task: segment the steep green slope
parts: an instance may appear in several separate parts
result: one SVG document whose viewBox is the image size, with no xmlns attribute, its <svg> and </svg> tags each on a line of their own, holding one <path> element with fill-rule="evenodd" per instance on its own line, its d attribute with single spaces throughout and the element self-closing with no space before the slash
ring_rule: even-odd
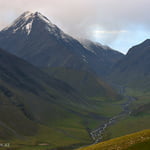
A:
<svg viewBox="0 0 150 150">
<path fill-rule="evenodd" d="M 109 95 L 108 93 L 112 93 L 105 87 L 100 86 L 105 90 L 107 94 L 103 94 L 103 92 L 100 94 L 98 99 L 87 99 L 76 90 L 70 86 L 66 83 L 50 76 L 45 73 L 37 68 L 26 62 L 0 49 L 0 117 L 0 142 L 5 143 L 10 142 L 12 148 L 17 149 L 25 148 L 29 149 L 29 147 L 39 147 L 39 144 L 47 143 L 49 148 L 63 147 L 67 147 L 73 145 L 79 145 L 93 142 L 89 135 L 89 130 L 98 126 L 104 122 L 108 117 L 121 111 L 120 108 L 111 98 L 112 95 L 116 96 L 118 95 L 114 93 Z M 110 112 L 107 111 L 107 107 L 110 106 L 110 102 L 114 103 L 113 107 L 109 107 L 113 110 Z"/>
<path fill-rule="evenodd" d="M 145 130 L 140 132 L 139 132 L 128 135 L 121 137 L 117 138 L 107 141 L 86 147 L 79 149 L 80 150 L 119 150 L 117 149 L 122 150 L 149 150 L 150 148 L 150 130 Z"/>
<path fill-rule="evenodd" d="M 37 136 L 39 131 L 41 127 L 38 125 L 42 123 L 48 127 L 50 131 L 55 130 L 51 133 L 54 135 L 60 134 L 60 137 L 65 137 L 65 133 L 67 129 L 71 125 L 69 122 L 75 123 L 76 121 L 77 126 L 74 125 L 72 128 L 77 131 L 81 129 L 84 133 L 83 140 L 89 136 L 87 132 L 85 127 L 79 122 L 83 119 L 80 117 L 80 113 L 84 110 L 88 113 L 84 108 L 86 104 L 84 98 L 78 96 L 79 94 L 68 85 L 47 75 L 38 69 L 16 57 L 7 53 L 2 50 L 0 50 L 0 104 L 0 139 L 3 140 L 13 139 L 16 138 L 21 139 L 25 136 Z M 79 141 L 71 137 L 76 133 L 74 132 L 68 137 L 72 140 L 71 145 L 76 141 L 80 142 Z M 65 125 L 63 130 L 57 133 L 57 128 L 61 128 L 61 123 Z M 70 119 L 74 117 L 74 120 Z M 77 136 L 80 140 L 80 133 L 79 137 Z M 49 133 L 44 132 L 48 135 Z M 82 116 L 84 117 L 84 113 Z M 65 141 L 66 139 L 62 140 Z"/>
<path fill-rule="evenodd" d="M 49 76 L 38 69 L 29 64 L 22 60 L 1 50 L 0 51 L 0 99 L 0 116 L 1 114 L 0 121 L 1 122 L 0 126 L 4 129 L 8 129 L 9 135 L 5 134 L 4 130 L 0 131 L 4 134 L 1 134 L 2 138 L 10 138 L 13 134 L 15 137 L 19 135 L 25 136 L 26 135 L 32 135 L 37 133 L 37 124 L 34 122 L 50 125 L 56 122 L 61 119 L 69 117 L 68 112 L 72 111 L 78 107 L 79 109 L 79 104 L 81 104 L 81 108 L 85 103 L 85 99 L 77 95 L 80 95 L 68 85 L 60 81 Z M 53 121 L 51 120 L 56 119 Z"/>
<path fill-rule="evenodd" d="M 70 87 L 70 86 L 63 82 L 53 78 L 44 73 L 38 69 L 16 57 L 9 54 L 1 50 L 0 57 L 1 57 L 0 62 L 0 78 L 1 76 L 0 84 L 1 82 L 0 89 L 1 92 L 5 97 L 9 98 L 9 102 L 16 105 L 30 105 L 27 107 L 32 107 L 32 111 L 37 111 L 38 114 L 39 108 L 37 108 L 42 106 L 35 103 L 37 103 L 37 101 L 40 105 L 40 101 L 46 103 L 50 102 L 53 107 L 59 103 L 60 104 L 67 104 L 72 103 L 76 104 L 80 103 L 84 104 L 85 100 L 81 97 L 77 96 L 80 94 Z"/>
<path fill-rule="evenodd" d="M 45 71 L 56 78 L 61 80 L 67 83 L 72 87 L 75 89 L 85 97 L 89 98 L 90 99 L 106 99 L 112 101 L 110 100 L 115 100 L 121 98 L 113 89 L 98 77 L 93 74 L 89 72 L 76 70 L 74 69 L 64 68 L 61 67 L 57 68 L 49 68 L 45 69 Z"/>
</svg>

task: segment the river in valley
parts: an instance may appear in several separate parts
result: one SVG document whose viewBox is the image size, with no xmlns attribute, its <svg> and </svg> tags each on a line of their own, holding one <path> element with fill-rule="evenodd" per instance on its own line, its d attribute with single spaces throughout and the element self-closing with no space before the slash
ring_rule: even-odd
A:
<svg viewBox="0 0 150 150">
<path fill-rule="evenodd" d="M 114 116 L 108 120 L 105 124 L 102 125 L 98 128 L 90 132 L 91 138 L 93 139 L 94 143 L 95 144 L 101 142 L 103 139 L 103 135 L 105 131 L 107 128 L 108 127 L 119 120 L 120 119 L 125 116 L 130 114 L 131 112 L 130 108 L 129 107 L 133 101 L 137 100 L 136 99 L 135 97 L 129 96 L 126 95 L 125 87 L 119 86 L 118 85 L 119 89 L 118 87 L 119 90 L 118 90 L 120 94 L 124 96 L 127 100 L 125 103 L 121 104 L 122 110 L 122 112 L 115 116 Z"/>
</svg>

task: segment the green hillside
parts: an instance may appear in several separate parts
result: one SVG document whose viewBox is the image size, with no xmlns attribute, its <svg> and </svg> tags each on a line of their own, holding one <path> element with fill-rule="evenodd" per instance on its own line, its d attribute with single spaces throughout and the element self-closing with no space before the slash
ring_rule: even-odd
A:
<svg viewBox="0 0 150 150">
<path fill-rule="evenodd" d="M 93 145 L 91 145 L 91 146 L 78 149 L 79 150 L 149 150 L 150 148 L 150 130 L 145 130 L 143 131 L 131 134 L 117 138 L 107 141 L 103 142 Z"/>
<path fill-rule="evenodd" d="M 104 98 L 112 100 L 115 100 L 121 98 L 113 89 L 98 77 L 92 73 L 90 72 L 78 70 L 67 68 L 60 67 L 58 68 L 46 68 L 45 71 L 49 73 L 52 76 L 67 83 L 85 97 L 90 98 L 88 99 Z"/>
<path fill-rule="evenodd" d="M 103 139 L 106 140 L 121 136 L 125 136 L 124 135 L 140 131 L 145 129 L 149 129 L 150 125 L 150 104 L 149 99 L 150 101 L 150 96 L 148 93 L 146 94 L 140 91 L 136 91 L 132 89 L 127 89 L 127 94 L 130 95 L 135 96 L 136 98 L 136 99 L 130 106 L 130 111 L 129 115 L 124 117 L 118 121 L 114 124 L 113 124 L 109 127 L 107 129 L 104 134 L 104 135 Z"/>
<path fill-rule="evenodd" d="M 48 75 L 39 69 L 24 61 L 2 50 L 0 50 L 0 120 L 0 143 L 6 143 L 10 142 L 11 146 L 11 149 L 29 149 L 29 147 L 40 147 L 40 144 L 47 143 L 48 148 L 54 148 L 76 146 L 87 144 L 91 143 L 93 141 L 89 135 L 89 131 L 97 127 L 102 124 L 110 117 L 122 111 L 121 107 L 118 103 L 120 99 L 118 99 L 118 95 L 110 88 L 108 88 L 102 84 L 98 85 L 102 91 L 101 93 L 97 95 L 93 92 L 91 97 L 87 98 L 76 89 L 66 83 L 65 82 Z M 107 111 L 108 107 L 109 107 L 111 111 Z M 90 88 L 85 87 L 89 90 L 90 93 Z M 87 86 L 89 81 L 88 81 L 86 85 Z M 114 102 L 115 96 L 116 100 Z"/>
</svg>

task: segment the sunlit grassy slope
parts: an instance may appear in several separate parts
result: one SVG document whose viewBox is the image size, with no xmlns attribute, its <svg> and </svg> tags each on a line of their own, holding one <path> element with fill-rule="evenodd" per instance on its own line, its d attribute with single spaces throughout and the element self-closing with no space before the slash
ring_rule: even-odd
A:
<svg viewBox="0 0 150 150">
<path fill-rule="evenodd" d="M 143 131 L 131 134 L 117 138 L 107 141 L 93 145 L 86 147 L 78 149 L 79 150 L 149 150 L 150 148 L 150 130 L 145 130 Z"/>
</svg>

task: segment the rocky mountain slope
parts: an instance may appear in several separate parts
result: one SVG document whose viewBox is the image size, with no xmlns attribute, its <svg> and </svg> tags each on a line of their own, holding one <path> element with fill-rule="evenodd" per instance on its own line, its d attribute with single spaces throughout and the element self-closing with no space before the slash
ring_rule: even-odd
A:
<svg viewBox="0 0 150 150">
<path fill-rule="evenodd" d="M 112 72 L 110 76 L 114 82 L 117 82 L 136 89 L 136 88 L 139 89 L 147 91 L 150 89 L 150 68 L 150 40 L 148 39 L 138 45 L 135 46 L 130 49 L 125 57 L 122 59 L 113 67 Z"/>
<path fill-rule="evenodd" d="M 38 12 L 34 13 L 29 12 L 25 12 L 17 19 L 13 23 L 13 24 L 7 27 L 0 32 L 0 47 L 7 50 L 12 53 L 18 56 L 39 67 L 45 68 L 50 67 L 64 67 L 79 70 L 84 70 L 94 72 L 100 75 L 105 75 L 109 68 L 124 55 L 119 52 L 115 51 L 108 47 L 107 48 L 91 42 L 88 44 L 79 41 L 69 35 L 65 33 L 55 25 L 48 20 L 45 16 Z"/>
</svg>

